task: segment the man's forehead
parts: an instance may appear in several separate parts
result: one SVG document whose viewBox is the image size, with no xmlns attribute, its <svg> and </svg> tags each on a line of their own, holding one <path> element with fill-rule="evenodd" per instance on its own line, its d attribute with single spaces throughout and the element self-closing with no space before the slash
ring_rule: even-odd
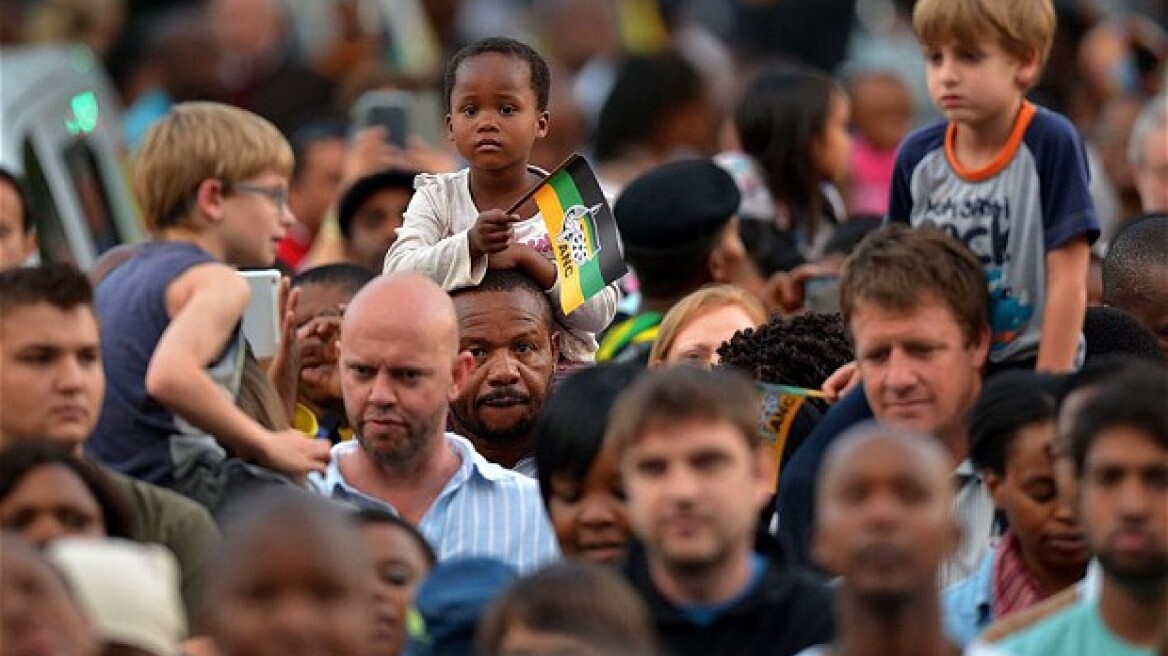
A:
<svg viewBox="0 0 1168 656">
<path fill-rule="evenodd" d="M 824 481 L 832 480 L 841 481 L 851 478 L 915 478 L 924 481 L 948 479 L 951 467 L 948 457 L 934 439 L 922 434 L 912 433 L 899 433 L 894 429 L 885 428 L 877 432 L 863 433 L 852 436 L 832 450 L 823 468 L 822 476 Z"/>
<path fill-rule="evenodd" d="M 298 320 L 305 320 L 316 316 L 327 310 L 335 309 L 338 305 L 346 303 L 351 299 L 353 294 L 347 286 L 342 284 L 322 283 L 307 283 L 299 286 L 300 292 L 295 314 Z"/>
<path fill-rule="evenodd" d="M 459 326 L 459 341 L 489 341 L 493 340 L 506 341 L 522 337 L 538 338 L 540 343 L 535 346 L 547 346 L 549 322 L 535 314 L 527 313 L 516 313 L 512 314 L 503 312 L 502 316 L 484 313 L 460 315 Z"/>
<path fill-rule="evenodd" d="M 470 290 L 453 296 L 453 300 L 460 324 L 464 323 L 474 315 L 489 312 L 511 316 L 515 320 L 537 317 L 551 318 L 547 298 L 541 294 L 538 295 L 532 290 L 517 287 L 508 289 Z"/>
<path fill-rule="evenodd" d="M 694 417 L 692 418 L 667 418 L 651 420 L 640 429 L 629 447 L 630 451 L 637 450 L 641 453 L 656 452 L 667 452 L 677 454 L 684 454 L 732 444 L 741 444 L 743 448 L 749 448 L 747 438 L 741 434 L 737 426 L 726 420 L 710 418 Z"/>
<path fill-rule="evenodd" d="M 456 308 L 472 305 L 487 305 L 496 306 L 504 304 L 515 306 L 524 306 L 535 303 L 539 298 L 533 289 L 516 286 L 512 287 L 495 287 L 483 289 L 465 289 L 453 294 L 452 298 Z"/>
<path fill-rule="evenodd" d="M 71 342 L 88 342 L 97 343 L 99 339 L 99 332 L 96 315 L 92 307 L 87 305 L 79 305 L 66 310 L 47 303 L 36 303 L 6 310 L 0 317 L 0 332 L 3 336 L 3 343 L 18 342 L 22 344 L 37 343 L 52 343 L 64 340 Z"/>
<path fill-rule="evenodd" d="M 1163 448 L 1153 435 L 1141 428 L 1123 424 L 1119 424 L 1103 428 L 1098 435 L 1085 455 L 1085 463 L 1088 467 L 1095 466 L 1124 466 L 1128 467 L 1163 466 L 1168 462 L 1168 449 Z"/>
<path fill-rule="evenodd" d="M 297 287 L 300 291 L 299 298 L 299 304 L 310 304 L 326 302 L 332 302 L 336 299 L 349 300 L 356 293 L 351 290 L 352 285 L 344 282 L 306 282 Z"/>
<path fill-rule="evenodd" d="M 425 363 L 433 364 L 433 360 L 443 353 L 442 343 L 433 331 L 420 333 L 415 331 L 395 330 L 378 330 L 377 326 L 359 324 L 347 327 L 340 340 L 340 354 L 343 359 L 387 366 L 410 366 Z"/>
<path fill-rule="evenodd" d="M 884 303 L 874 300 L 858 300 L 852 313 L 849 328 L 856 338 L 877 323 L 888 329 L 895 323 L 895 332 L 918 331 L 936 331 L 951 327 L 959 330 L 960 326 L 956 315 L 952 308 L 931 293 L 926 293 L 919 296 L 914 303 L 901 305 Z"/>
</svg>

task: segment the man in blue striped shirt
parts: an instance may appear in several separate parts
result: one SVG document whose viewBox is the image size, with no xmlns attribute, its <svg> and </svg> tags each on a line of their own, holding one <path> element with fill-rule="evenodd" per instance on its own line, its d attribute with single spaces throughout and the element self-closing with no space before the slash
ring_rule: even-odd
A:
<svg viewBox="0 0 1168 656">
<path fill-rule="evenodd" d="M 335 445 L 327 472 L 311 480 L 317 491 L 357 506 L 387 510 L 414 524 L 431 543 L 440 560 L 454 556 L 483 555 L 498 558 L 527 573 L 560 554 L 535 481 L 486 461 L 465 438 L 444 431 L 448 408 L 466 382 L 475 362 L 468 352 L 459 352 L 456 314 L 449 296 L 431 280 L 415 273 L 379 277 L 357 293 L 346 311 L 341 332 L 339 366 L 346 414 L 355 431 L 355 440 Z"/>
</svg>

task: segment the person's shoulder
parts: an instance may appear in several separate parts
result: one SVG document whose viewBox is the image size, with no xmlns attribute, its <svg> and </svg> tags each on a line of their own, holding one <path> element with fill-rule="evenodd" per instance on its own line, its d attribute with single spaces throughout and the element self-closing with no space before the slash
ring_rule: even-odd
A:
<svg viewBox="0 0 1168 656">
<path fill-rule="evenodd" d="M 996 558 L 996 551 L 991 549 L 986 551 L 976 569 L 967 577 L 959 580 L 945 587 L 942 592 L 944 600 L 955 599 L 981 600 L 976 597 L 989 587 L 991 582 L 994 562 Z"/>
<path fill-rule="evenodd" d="M 432 173 L 420 173 L 415 177 L 413 185 L 415 190 L 426 193 L 445 194 L 468 187 L 470 168 L 464 168 L 454 172 Z"/>
<path fill-rule="evenodd" d="M 833 602 L 833 592 L 823 577 L 804 566 L 771 556 L 768 559 L 768 567 L 764 586 L 765 594 L 771 601 L 784 604 L 795 601 L 799 614 L 809 619 L 825 612 L 829 615 Z"/>
<path fill-rule="evenodd" d="M 177 525 L 195 526 L 202 530 L 217 534 L 217 528 L 210 514 L 205 507 L 178 493 L 120 473 L 107 468 L 103 468 L 115 485 L 129 502 L 139 522 L 138 530 L 150 533 L 157 529 Z"/>
<path fill-rule="evenodd" d="M 1011 642 L 1024 636 L 1039 627 L 1048 628 L 1054 626 L 1047 622 L 1062 622 L 1067 620 L 1068 614 L 1082 602 L 1083 598 L 1078 586 L 1072 586 L 1050 597 L 1035 605 L 996 621 L 989 626 L 978 638 L 979 643 L 994 645 Z"/>
<path fill-rule="evenodd" d="M 1022 629 L 991 644 L 1010 654 L 1026 654 L 1035 653 L 1039 650 L 1061 654 L 1086 653 L 1082 650 L 1090 641 L 1090 627 L 1093 623 L 1088 615 L 1093 607 L 1089 604 L 1080 602 L 1071 604 Z"/>
<path fill-rule="evenodd" d="M 1055 132 L 1061 134 L 1078 136 L 1079 132 L 1069 118 L 1058 112 L 1049 108 L 1034 103 L 1035 112 L 1029 127 L 1032 130 L 1046 130 Z"/>
<path fill-rule="evenodd" d="M 1068 118 L 1053 110 L 1034 104 L 1035 109 L 1032 119 L 1026 128 L 1023 140 L 1040 158 L 1044 152 L 1053 157 L 1060 158 L 1064 156 L 1068 149 L 1073 150 L 1080 148 L 1082 139 L 1078 130 Z"/>
<path fill-rule="evenodd" d="M 189 301 L 196 297 L 211 297 L 238 309 L 241 316 L 250 294 L 250 285 L 233 267 L 215 260 L 192 265 L 174 278 L 167 286 L 166 292 L 168 308 L 173 310 L 172 320 L 189 307 Z"/>
<path fill-rule="evenodd" d="M 898 148 L 897 157 L 898 162 L 902 165 L 914 166 L 928 154 L 943 149 L 946 132 L 950 123 L 942 121 L 918 128 L 905 137 Z"/>
<path fill-rule="evenodd" d="M 835 632 L 834 597 L 833 591 L 821 576 L 799 565 L 770 558 L 767 571 L 754 602 L 746 601 L 746 608 L 754 605 L 756 617 L 766 623 L 775 623 L 785 627 L 781 631 L 782 639 L 792 647 L 801 648 L 830 641 Z"/>
<path fill-rule="evenodd" d="M 249 293 L 250 288 L 247 282 L 234 267 L 217 260 L 209 260 L 192 265 L 185 270 L 171 282 L 171 286 L 188 285 L 194 290 L 215 290 L 215 293 Z"/>
<path fill-rule="evenodd" d="M 533 478 L 507 468 L 488 460 L 477 451 L 469 440 L 464 436 L 448 432 L 446 436 L 447 441 L 453 451 L 465 460 L 469 460 L 473 475 L 488 483 L 494 488 L 517 491 L 522 494 L 534 491 L 538 497 L 538 485 Z"/>
<path fill-rule="evenodd" d="M 193 241 L 179 240 L 153 240 L 130 246 L 113 257 L 113 265 L 100 280 L 97 287 L 102 288 L 107 282 L 114 281 L 124 282 L 129 280 L 173 278 L 191 268 L 206 265 L 216 265 L 231 269 L 228 265 L 216 259 L 209 253 Z"/>
</svg>

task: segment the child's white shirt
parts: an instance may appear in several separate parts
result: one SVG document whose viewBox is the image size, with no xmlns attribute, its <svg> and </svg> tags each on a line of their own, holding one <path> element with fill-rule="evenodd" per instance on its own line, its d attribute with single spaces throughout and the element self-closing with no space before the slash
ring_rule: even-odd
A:
<svg viewBox="0 0 1168 656">
<path fill-rule="evenodd" d="M 383 272 L 416 271 L 429 277 L 448 291 L 480 284 L 488 269 L 488 255 L 472 261 L 469 251 L 469 231 L 480 212 L 472 200 L 469 184 L 469 168 L 453 173 L 418 175 L 414 183 L 415 193 L 403 215 L 403 224 L 397 231 L 397 239 L 386 255 Z M 569 315 L 563 315 L 560 304 L 560 283 L 559 278 L 548 292 L 558 322 L 564 329 L 561 339 L 562 358 L 574 362 L 592 362 L 598 346 L 595 334 L 608 326 L 614 316 L 621 292 L 612 283 Z M 531 247 L 550 260 L 553 256 L 552 245 L 541 214 L 537 214 L 514 224 L 514 241 Z M 541 175 L 547 172 L 532 168 Z"/>
</svg>

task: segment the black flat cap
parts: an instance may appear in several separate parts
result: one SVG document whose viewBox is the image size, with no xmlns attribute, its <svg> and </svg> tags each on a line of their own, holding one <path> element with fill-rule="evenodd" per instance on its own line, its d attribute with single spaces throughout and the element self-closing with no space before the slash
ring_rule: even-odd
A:
<svg viewBox="0 0 1168 656">
<path fill-rule="evenodd" d="M 368 175 L 357 180 L 344 192 L 338 204 L 338 221 L 340 230 L 346 240 L 351 238 L 351 229 L 353 218 L 364 202 L 373 194 L 384 189 L 396 189 L 413 190 L 413 182 L 419 171 L 391 168 Z"/>
<path fill-rule="evenodd" d="M 631 182 L 618 197 L 613 210 L 625 249 L 645 253 L 663 253 L 684 250 L 708 240 L 720 232 L 736 212 L 740 202 L 740 193 L 730 174 L 708 159 L 690 159 L 666 164 L 652 170 Z"/>
</svg>

